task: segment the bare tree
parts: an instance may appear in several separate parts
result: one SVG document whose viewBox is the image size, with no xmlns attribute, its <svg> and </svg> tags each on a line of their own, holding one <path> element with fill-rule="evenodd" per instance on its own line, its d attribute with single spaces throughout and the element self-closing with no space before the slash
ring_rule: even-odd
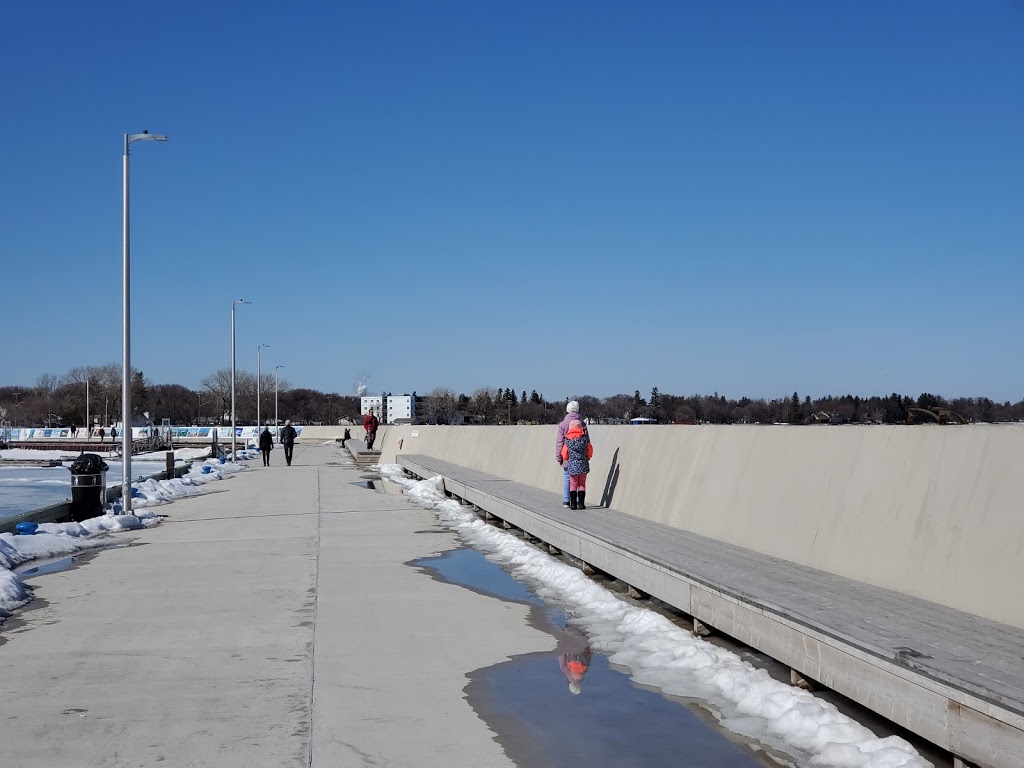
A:
<svg viewBox="0 0 1024 768">
<path fill-rule="evenodd" d="M 427 396 L 428 410 L 428 416 L 431 421 L 440 424 L 451 424 L 455 417 L 457 408 L 456 394 L 453 390 L 443 387 L 433 389 Z"/>
</svg>

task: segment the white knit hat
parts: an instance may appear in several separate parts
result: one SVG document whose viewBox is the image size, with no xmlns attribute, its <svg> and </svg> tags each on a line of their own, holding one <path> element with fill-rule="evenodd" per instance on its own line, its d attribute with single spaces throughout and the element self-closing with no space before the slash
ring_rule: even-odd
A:
<svg viewBox="0 0 1024 768">
<path fill-rule="evenodd" d="M 579 412 L 579 405 L 578 401 L 573 400 L 568 402 L 566 408 L 566 412 L 568 413 Z"/>
</svg>

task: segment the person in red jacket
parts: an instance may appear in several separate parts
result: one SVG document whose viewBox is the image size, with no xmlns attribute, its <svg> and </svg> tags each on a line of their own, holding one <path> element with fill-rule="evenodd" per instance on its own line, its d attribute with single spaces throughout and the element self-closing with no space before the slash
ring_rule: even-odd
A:
<svg viewBox="0 0 1024 768">
<path fill-rule="evenodd" d="M 366 440 L 367 450 L 372 450 L 376 435 L 377 429 L 379 425 L 379 421 L 371 408 L 364 419 L 364 427 L 366 435 Z"/>
</svg>

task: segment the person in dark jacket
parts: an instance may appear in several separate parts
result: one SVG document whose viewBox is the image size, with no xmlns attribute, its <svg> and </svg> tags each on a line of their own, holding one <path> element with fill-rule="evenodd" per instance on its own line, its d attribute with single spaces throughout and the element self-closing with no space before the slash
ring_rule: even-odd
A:
<svg viewBox="0 0 1024 768">
<path fill-rule="evenodd" d="M 291 426 L 290 420 L 286 420 L 285 426 L 280 433 L 280 441 L 283 446 L 287 465 L 290 466 L 292 462 L 293 453 L 296 436 L 296 432 L 295 428 Z"/>
<path fill-rule="evenodd" d="M 260 434 L 259 441 L 259 447 L 262 453 L 263 461 L 263 466 L 270 466 L 270 454 L 273 447 L 273 436 L 268 427 L 265 426 L 264 431 Z"/>
</svg>

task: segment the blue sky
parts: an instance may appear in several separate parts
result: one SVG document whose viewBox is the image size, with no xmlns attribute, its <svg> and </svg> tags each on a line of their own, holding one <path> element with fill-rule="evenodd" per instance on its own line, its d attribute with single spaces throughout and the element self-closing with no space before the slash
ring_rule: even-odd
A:
<svg viewBox="0 0 1024 768">
<path fill-rule="evenodd" d="M 0 30 L 0 65 L 5 73 L 0 131 L 0 244 L 4 323 L 0 383 L 32 383 L 40 373 L 121 360 L 121 135 L 146 129 L 171 136 L 168 144 L 137 143 L 132 150 L 133 361 L 153 381 L 197 386 L 203 375 L 230 364 L 230 299 L 251 299 L 238 313 L 238 367 L 255 370 L 256 346 L 265 342 L 264 365 L 284 364 L 291 384 L 350 393 L 363 373 L 372 392 L 505 387 L 539 391 L 549 398 L 634 391 L 762 396 L 936 392 L 1017 400 L 1024 398 L 1020 329 L 1024 320 L 1024 4 L 1015 1 L 874 3 L 659 2 L 59 3 L 9 3 Z"/>
</svg>

